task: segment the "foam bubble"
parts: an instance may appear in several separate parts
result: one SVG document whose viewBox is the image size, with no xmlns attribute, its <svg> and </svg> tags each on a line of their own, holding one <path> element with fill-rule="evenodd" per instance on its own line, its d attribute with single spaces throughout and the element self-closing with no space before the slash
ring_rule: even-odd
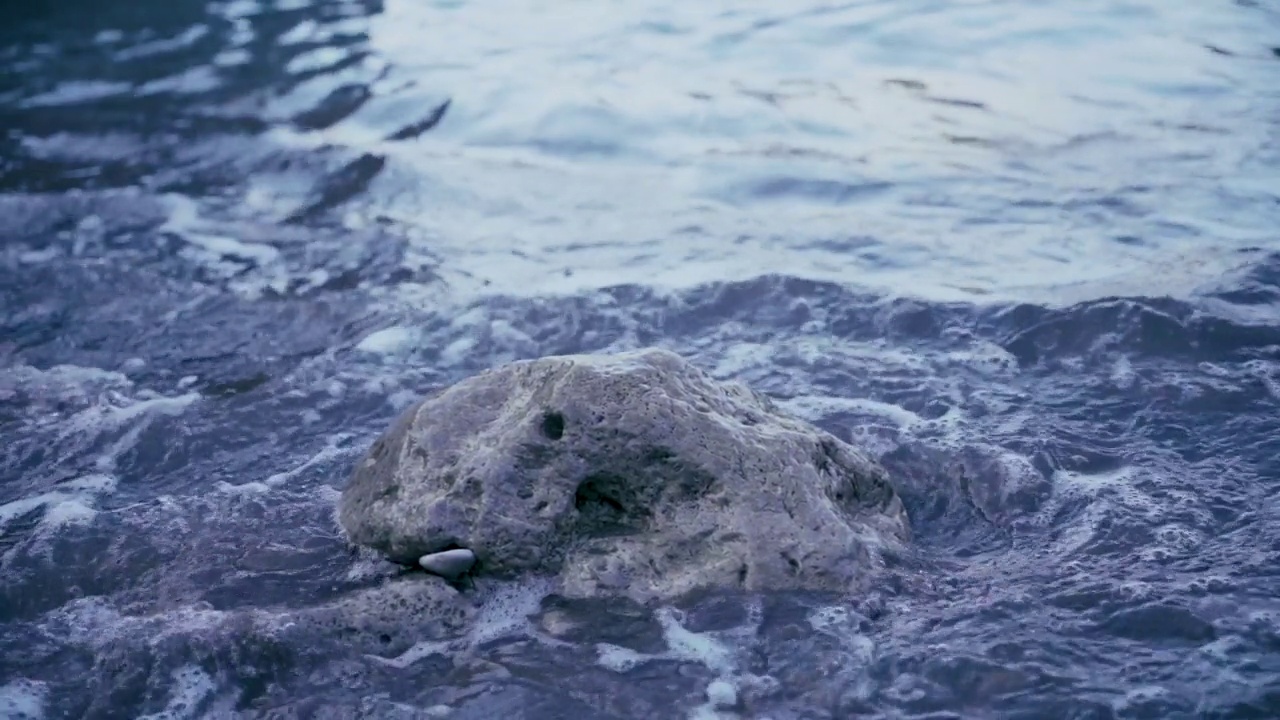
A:
<svg viewBox="0 0 1280 720">
<path fill-rule="evenodd" d="M 395 326 L 376 331 L 367 336 L 356 345 L 356 349 L 366 352 L 383 355 L 394 355 L 403 353 L 413 346 L 417 340 L 417 332 L 411 328 Z"/>
<path fill-rule="evenodd" d="M 732 648 L 720 642 L 709 634 L 697 633 L 688 630 L 681 625 L 675 611 L 669 608 L 662 608 L 656 614 L 669 648 L 668 655 L 678 659 L 697 662 L 718 673 L 731 673 L 737 668 Z"/>
<path fill-rule="evenodd" d="M 158 230 L 178 237 L 189 243 L 181 252 L 182 256 L 205 267 L 212 274 L 225 280 L 229 289 L 250 300 L 259 299 L 268 288 L 281 291 L 288 286 L 288 273 L 279 249 L 267 244 L 242 241 L 215 230 L 211 223 L 201 218 L 196 202 L 184 196 L 172 194 L 165 197 L 170 214 Z M 246 264 L 252 268 L 252 272 L 246 272 Z"/>
<path fill-rule="evenodd" d="M 734 684 L 723 678 L 719 678 L 709 683 L 705 691 L 706 697 L 706 702 L 691 709 L 688 715 L 689 720 L 721 720 L 727 718 L 737 717 L 737 713 L 732 710 L 738 704 L 738 689 Z"/>
<path fill-rule="evenodd" d="M 407 668 L 420 660 L 436 655 L 447 654 L 454 644 L 444 641 L 421 641 L 416 643 L 399 655 L 393 658 L 385 658 L 367 653 L 365 656 L 382 664 L 401 669 Z"/>
<path fill-rule="evenodd" d="M 1117 388 L 1124 389 L 1128 389 L 1133 386 L 1134 381 L 1138 376 L 1133 369 L 1133 362 L 1131 364 L 1127 355 L 1122 355 L 1116 359 L 1115 364 L 1111 366 L 1111 381 Z"/>
<path fill-rule="evenodd" d="M 839 413 L 849 413 L 879 416 L 902 430 L 908 430 L 923 423 L 923 418 L 919 415 L 896 405 L 864 398 L 844 398 L 828 396 L 802 396 L 791 397 L 779 403 L 782 407 L 799 416 L 810 420 Z"/>
<path fill-rule="evenodd" d="M 656 617 L 662 629 L 667 648 L 663 653 L 647 654 L 607 643 L 597 643 L 597 663 L 604 668 L 620 673 L 629 671 L 639 665 L 654 660 L 676 660 L 699 663 L 717 675 L 706 687 L 706 702 L 690 708 L 687 717 L 691 720 L 715 720 L 736 715 L 722 712 L 725 708 L 733 708 L 738 702 L 739 665 L 734 646 L 721 640 L 717 635 L 729 637 L 753 633 L 763 607 L 757 601 L 748 606 L 748 625 L 717 634 L 692 632 L 682 625 L 679 611 L 667 607 L 657 610 Z M 745 675 L 746 681 L 760 683 L 765 679 Z"/>
<path fill-rule="evenodd" d="M 989 377 L 1005 377 L 1016 375 L 1018 370 L 1018 363 L 1016 357 L 1000 345 L 984 340 L 971 340 L 967 348 L 963 350 L 958 350 L 947 353 L 947 358 Z"/>
<path fill-rule="evenodd" d="M 1112 702 L 1113 709 L 1119 713 L 1126 713 L 1126 711 L 1138 711 L 1138 714 L 1144 714 L 1142 706 L 1160 702 L 1165 699 L 1171 697 L 1171 693 L 1164 687 L 1157 685 L 1146 685 L 1133 688 L 1126 692 L 1124 696 Z"/>
<path fill-rule="evenodd" d="M 469 337 L 462 337 L 447 345 L 440 353 L 440 361 L 444 364 L 450 366 L 462 365 L 467 356 L 471 354 L 476 345 L 476 339 Z"/>
<path fill-rule="evenodd" d="M 176 669 L 172 674 L 171 695 L 165 709 L 160 712 L 139 716 L 137 720 L 182 720 L 200 716 L 200 706 L 216 689 L 215 680 L 198 667 L 189 665 Z"/>
<path fill-rule="evenodd" d="M 701 664 L 722 677 L 729 677 L 738 671 L 738 665 L 734 645 L 722 640 L 720 635 L 726 639 L 753 634 L 762 616 L 762 607 L 758 601 L 752 601 L 747 608 L 748 622 L 744 626 L 717 633 L 697 633 L 689 630 L 682 625 L 680 611 L 667 607 L 661 608 L 655 613 L 668 649 L 659 654 L 644 654 L 607 643 L 597 643 L 597 662 L 604 667 L 619 672 L 624 672 L 640 664 L 653 660 L 679 660 Z"/>
<path fill-rule="evenodd" d="M 324 446 L 300 465 L 288 471 L 273 474 L 260 483 L 252 482 L 239 486 L 235 485 L 225 484 L 227 490 L 259 492 L 265 489 L 279 487 L 288 483 L 302 473 L 314 467 L 346 456 L 350 451 L 346 450 L 341 447 L 351 436 L 345 433 L 339 433 L 327 438 Z"/>
<path fill-rule="evenodd" d="M 53 529 L 74 525 L 89 525 L 97 515 L 97 510 L 78 500 L 66 500 L 47 508 L 40 525 Z"/>
<path fill-rule="evenodd" d="M 862 625 L 868 621 L 864 616 L 851 608 L 840 606 L 826 606 L 813 611 L 806 619 L 814 630 L 837 639 L 853 657 L 865 664 L 870 664 L 876 647 L 874 641 L 862 631 Z"/>
<path fill-rule="evenodd" d="M 38 537 L 44 537 L 66 526 L 90 523 L 98 513 L 95 505 L 99 496 L 113 493 L 117 486 L 117 479 L 111 476 L 94 474 L 60 484 L 55 490 L 24 498 L 0 505 L 0 531 L 17 518 L 39 510 L 45 511 L 34 534 Z"/>
<path fill-rule="evenodd" d="M 718 679 L 711 682 L 707 687 L 706 692 L 709 703 L 716 707 L 731 707 L 737 704 L 738 699 L 736 686 L 722 679 Z"/>
<path fill-rule="evenodd" d="M 620 673 L 624 673 L 653 658 L 654 656 L 642 654 L 631 649 L 607 643 L 597 643 L 596 647 L 598 656 L 597 662 L 604 668 Z"/>
<path fill-rule="evenodd" d="M 539 611 L 543 599 L 549 595 L 552 589 L 552 581 L 548 579 L 534 579 L 517 583 L 505 583 L 487 588 L 468 637 L 469 643 L 474 647 L 504 637 L 521 634 L 528 635 L 535 634 L 529 617 Z"/>
<path fill-rule="evenodd" d="M 777 350 L 773 345 L 759 343 L 741 342 L 730 346 L 717 363 L 711 374 L 719 378 L 732 378 L 739 377 L 748 370 L 770 364 Z"/>
<path fill-rule="evenodd" d="M 0 687 L 0 715 L 8 720 L 39 720 L 45 717 L 45 706 L 48 695 L 48 688 L 44 683 L 21 678 L 9 682 Z"/>
</svg>

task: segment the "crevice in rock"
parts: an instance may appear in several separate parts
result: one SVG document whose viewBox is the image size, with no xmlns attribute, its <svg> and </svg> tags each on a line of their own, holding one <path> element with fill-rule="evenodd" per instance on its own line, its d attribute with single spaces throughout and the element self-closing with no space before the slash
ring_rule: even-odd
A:
<svg viewBox="0 0 1280 720">
<path fill-rule="evenodd" d="M 644 530 L 652 513 L 628 488 L 625 479 L 610 474 L 594 474 L 584 479 L 575 492 L 574 505 L 578 513 L 578 528 L 582 534 L 589 537 L 633 532 Z"/>
<path fill-rule="evenodd" d="M 558 440 L 563 437 L 565 429 L 565 419 L 562 413 L 552 411 L 546 411 L 543 416 L 541 426 L 542 433 L 551 440 Z"/>
<path fill-rule="evenodd" d="M 800 569 L 800 563 L 786 551 L 782 553 L 780 553 L 781 557 L 786 560 L 787 563 L 793 573 L 798 573 Z"/>
</svg>

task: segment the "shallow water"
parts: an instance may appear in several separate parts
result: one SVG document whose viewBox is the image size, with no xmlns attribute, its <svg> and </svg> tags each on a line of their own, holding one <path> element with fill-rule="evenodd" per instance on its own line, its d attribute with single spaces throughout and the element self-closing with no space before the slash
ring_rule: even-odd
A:
<svg viewBox="0 0 1280 720">
<path fill-rule="evenodd" d="M 838 5 L 490 2 L 65 2 L 0 8 L 0 525 L 0 717 L 929 718 L 1269 718 L 1280 710 L 1280 172 L 1280 10 L 1268 3 L 862 1 Z M 392 570 L 340 542 L 332 507 L 353 463 L 399 409 L 429 390 L 513 358 L 651 346 L 674 348 L 720 378 L 745 380 L 817 424 L 872 451 L 895 475 L 911 510 L 918 553 L 887 559 L 885 586 L 856 602 L 789 594 L 701 598 L 655 612 L 544 599 L 543 587 L 479 584 L 482 623 L 460 643 L 442 645 L 437 628 L 397 620 Z M 736 710 L 712 708 L 707 690 L 736 695 Z"/>
</svg>

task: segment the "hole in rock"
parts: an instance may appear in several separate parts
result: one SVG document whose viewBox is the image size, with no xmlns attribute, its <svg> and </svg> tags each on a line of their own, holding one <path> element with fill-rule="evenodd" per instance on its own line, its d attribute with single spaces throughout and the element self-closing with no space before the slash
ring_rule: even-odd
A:
<svg viewBox="0 0 1280 720">
<path fill-rule="evenodd" d="M 563 415 L 559 412 L 547 411 L 543 416 L 541 429 L 544 435 L 553 440 L 558 440 L 562 438 L 565 430 L 565 420 Z"/>
<path fill-rule="evenodd" d="M 800 570 L 800 564 L 795 558 L 790 555 L 786 553 L 781 553 L 782 557 L 786 560 L 792 572 L 795 573 Z"/>
<path fill-rule="evenodd" d="M 628 489 L 626 481 L 613 475 L 600 474 L 588 477 L 578 486 L 574 499 L 574 507 L 578 511 L 581 530 L 590 535 L 611 534 L 620 530 L 638 529 L 643 526 L 650 513 Z"/>
</svg>

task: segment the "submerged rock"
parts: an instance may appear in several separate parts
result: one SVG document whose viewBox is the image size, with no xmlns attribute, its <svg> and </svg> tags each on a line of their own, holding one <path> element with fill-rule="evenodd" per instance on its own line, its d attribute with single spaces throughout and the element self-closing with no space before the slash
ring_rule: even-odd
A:
<svg viewBox="0 0 1280 720">
<path fill-rule="evenodd" d="M 339 519 L 349 538 L 406 565 L 437 552 L 466 548 L 475 554 L 475 573 L 511 577 L 527 574 L 556 575 L 567 597 L 625 595 L 637 600 L 671 599 L 700 588 L 856 590 L 869 575 L 879 546 L 899 543 L 910 535 L 905 510 L 882 468 L 846 443 L 779 410 L 771 400 L 738 384 L 717 382 L 677 355 L 664 350 L 645 350 L 609 356 L 560 356 L 513 363 L 463 380 L 405 411 L 358 465 L 339 502 Z"/>
</svg>

